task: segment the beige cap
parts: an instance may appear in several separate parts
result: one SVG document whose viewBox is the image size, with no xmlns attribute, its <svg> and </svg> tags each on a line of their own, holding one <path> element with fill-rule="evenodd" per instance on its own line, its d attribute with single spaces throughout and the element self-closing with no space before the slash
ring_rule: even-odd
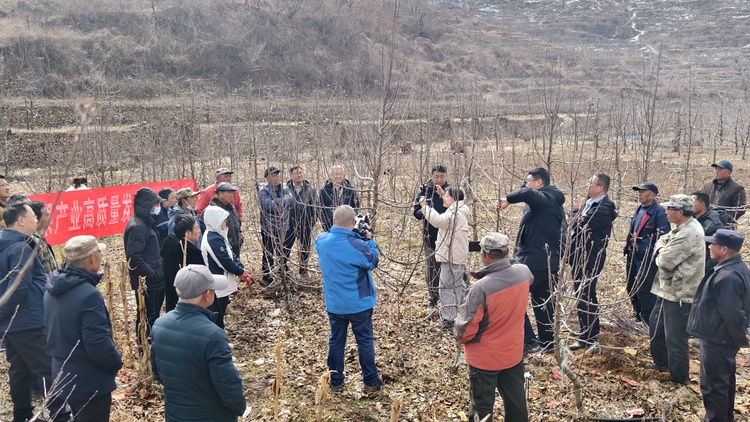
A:
<svg viewBox="0 0 750 422">
<path fill-rule="evenodd" d="M 184 199 L 194 196 L 198 195 L 199 193 L 192 190 L 191 188 L 187 187 L 188 188 L 184 188 L 180 189 L 176 192 L 175 197 L 178 201 Z"/>
<path fill-rule="evenodd" d="M 83 260 L 98 251 L 103 251 L 106 249 L 106 245 L 102 243 L 98 243 L 96 237 L 89 235 L 80 235 L 72 238 L 67 241 L 64 246 L 64 251 L 69 262 L 74 262 Z"/>
</svg>

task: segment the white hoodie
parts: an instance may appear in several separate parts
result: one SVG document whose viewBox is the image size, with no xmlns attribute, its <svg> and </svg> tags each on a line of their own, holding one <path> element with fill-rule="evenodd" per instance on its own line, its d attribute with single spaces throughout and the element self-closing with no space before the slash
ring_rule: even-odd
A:
<svg viewBox="0 0 750 422">
<path fill-rule="evenodd" d="M 235 259 L 227 236 L 228 229 L 221 230 L 221 223 L 228 218 L 229 214 L 226 210 L 215 206 L 208 206 L 203 213 L 203 221 L 206 226 L 206 232 L 215 232 L 222 236 L 226 245 L 226 252 L 231 259 Z M 224 270 L 224 274 L 230 283 L 227 288 L 223 290 L 219 290 L 215 291 L 216 297 L 225 297 L 237 291 L 236 275 L 225 270 L 210 247 L 207 234 L 201 243 L 201 249 L 204 261 L 208 266 L 208 256 L 210 256 L 216 264 Z"/>
</svg>

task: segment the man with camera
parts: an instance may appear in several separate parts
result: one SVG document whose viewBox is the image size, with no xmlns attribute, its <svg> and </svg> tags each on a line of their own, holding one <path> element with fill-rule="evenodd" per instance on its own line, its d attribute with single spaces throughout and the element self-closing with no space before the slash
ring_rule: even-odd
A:
<svg viewBox="0 0 750 422">
<path fill-rule="evenodd" d="M 449 186 L 447 179 L 447 170 L 446 166 L 440 163 L 436 163 L 431 170 L 431 179 L 421 187 L 416 197 L 413 214 L 415 218 L 423 221 L 423 241 L 425 257 L 425 267 L 426 283 L 428 291 L 428 306 L 432 308 L 436 307 L 439 297 L 439 279 L 440 267 L 437 262 L 435 254 L 438 229 L 429 223 L 425 218 L 423 210 L 420 202 L 421 198 L 425 198 L 427 204 L 439 214 L 443 214 L 446 210 L 442 197 L 445 191 Z"/>
<path fill-rule="evenodd" d="M 344 391 L 344 356 L 347 333 L 350 323 L 358 346 L 359 360 L 363 378 L 365 394 L 379 391 L 382 384 L 375 362 L 372 321 L 373 309 L 376 303 L 376 291 L 371 272 L 378 265 L 379 259 L 377 248 L 368 225 L 364 231 L 364 237 L 354 231 L 357 224 L 355 210 L 347 205 L 340 205 L 333 213 L 333 228 L 318 235 L 315 244 L 323 280 L 325 303 L 331 329 L 327 362 L 331 375 L 331 390 L 335 392 Z"/>
</svg>

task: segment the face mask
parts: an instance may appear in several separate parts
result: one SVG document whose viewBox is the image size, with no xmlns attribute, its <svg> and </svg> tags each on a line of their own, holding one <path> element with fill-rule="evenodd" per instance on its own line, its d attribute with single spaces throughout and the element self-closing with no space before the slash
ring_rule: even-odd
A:
<svg viewBox="0 0 750 422">
<path fill-rule="evenodd" d="M 187 208 L 187 209 L 192 211 L 195 209 L 190 205 L 188 203 Z"/>
<path fill-rule="evenodd" d="M 161 205 L 158 205 L 152 212 L 153 215 L 158 216 L 160 214 L 161 210 Z"/>
</svg>

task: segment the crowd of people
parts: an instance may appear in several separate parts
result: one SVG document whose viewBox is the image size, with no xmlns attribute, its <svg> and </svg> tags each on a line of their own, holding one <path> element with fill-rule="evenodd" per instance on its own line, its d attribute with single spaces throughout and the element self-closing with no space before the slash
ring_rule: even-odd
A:
<svg viewBox="0 0 750 422">
<path fill-rule="evenodd" d="M 525 205 L 513 249 L 508 235 L 492 232 L 484 234 L 476 247 L 483 268 L 469 272 L 471 208 L 464 202 L 465 191 L 449 183 L 447 166 L 436 163 L 414 199 L 414 218 L 422 220 L 427 304 L 441 317 L 437 329 L 450 331 L 464 348 L 469 375 L 470 419 L 492 416 L 496 389 L 504 400 L 506 421 L 528 421 L 524 385 L 523 355 L 565 347 L 572 351 L 596 347 L 600 333 L 597 283 L 604 266 L 617 209 L 609 197 L 610 176 L 596 172 L 586 184 L 586 201 L 565 212 L 565 195 L 553 183 L 547 168 L 530 169 L 522 186 L 496 202 L 498 213 L 519 202 Z M 150 346 L 154 378 L 164 386 L 166 420 L 234 421 L 246 411 L 245 395 L 224 327 L 238 283 L 252 279 L 240 256 L 244 243 L 242 202 L 228 167 L 215 170 L 215 183 L 202 191 L 139 188 L 123 238 L 131 286 L 145 319 L 136 311 L 136 337 L 141 351 Z M 652 361 L 647 368 L 669 373 L 672 382 L 689 383 L 688 338 L 700 339 L 700 383 L 708 421 L 732 420 L 735 385 L 735 357 L 740 347 L 748 346 L 750 319 L 750 272 L 739 254 L 745 238 L 735 230 L 745 208 L 745 189 L 731 178 L 732 163 L 723 159 L 713 165 L 715 178 L 692 195 L 674 194 L 663 204 L 657 203 L 658 187 L 649 181 L 632 187 L 640 201 L 631 219 L 624 249 L 627 268 L 625 282 L 635 320 L 648 325 Z M 62 265 L 42 236 L 50 220 L 46 204 L 10 193 L 10 185 L 0 175 L 0 272 L 6 279 L 0 290 L 18 286 L 0 310 L 0 325 L 8 362 L 14 422 L 33 419 L 32 392 L 41 378 L 50 415 L 54 421 L 108 421 L 117 372 L 123 363 L 113 341 L 110 316 L 98 288 L 104 246 L 92 236 L 75 236 L 65 243 Z M 289 273 L 291 252 L 297 243 L 299 277 L 308 277 L 314 227 L 319 220 L 323 231 L 314 239 L 330 330 L 327 365 L 331 373 L 330 390 L 338 392 L 345 390 L 345 347 L 349 325 L 356 341 L 365 394 L 380 391 L 384 382 L 376 364 L 373 325 L 376 290 L 372 272 L 380 264 L 379 252 L 368 224 L 358 227 L 359 196 L 340 165 L 332 166 L 326 184 L 318 191 L 305 178 L 302 166 L 294 165 L 285 184 L 278 167 L 270 166 L 263 172 L 267 182 L 258 192 L 262 256 L 262 285 L 273 286 L 279 272 Z M 571 333 L 575 341 L 555 344 L 554 303 L 559 274 L 569 268 L 577 303 L 578 328 Z M 87 180 L 76 178 L 75 189 L 86 189 Z M 526 310 L 530 299 L 537 332 Z"/>
</svg>

